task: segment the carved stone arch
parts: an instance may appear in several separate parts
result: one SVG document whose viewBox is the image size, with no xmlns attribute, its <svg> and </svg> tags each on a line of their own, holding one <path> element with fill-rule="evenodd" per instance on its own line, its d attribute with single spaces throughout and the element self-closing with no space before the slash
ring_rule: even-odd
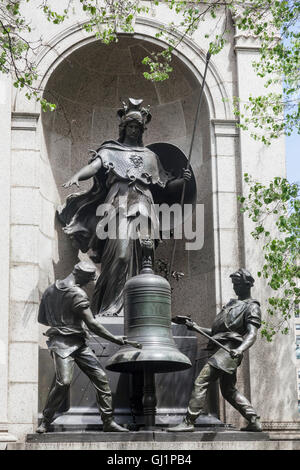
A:
<svg viewBox="0 0 300 470">
<path fill-rule="evenodd" d="M 210 255 L 204 255 L 201 270 L 206 274 L 205 282 L 216 284 L 217 294 L 213 293 L 211 304 L 220 303 L 219 284 L 214 278 L 218 271 L 212 266 L 219 266 L 219 246 L 218 231 L 219 225 L 217 213 L 218 209 L 218 177 L 215 170 L 215 156 L 219 150 L 217 144 L 217 131 L 223 135 L 223 124 L 230 120 L 230 127 L 234 126 L 228 98 L 230 94 L 226 82 L 223 78 L 213 56 L 209 65 L 204 93 L 203 107 L 205 108 L 205 115 L 200 118 L 199 127 L 202 127 L 200 141 L 206 141 L 202 148 L 202 164 L 200 160 L 196 171 L 198 175 L 198 186 L 202 194 L 197 201 L 206 205 L 206 214 L 210 214 L 209 222 L 205 221 L 207 234 L 209 232 Z M 82 22 L 61 31 L 49 40 L 47 45 L 41 52 L 37 59 L 40 77 L 39 86 L 44 88 L 59 67 L 75 53 L 98 42 L 93 35 L 84 31 Z M 65 195 L 60 186 L 75 168 L 79 170 L 79 165 L 83 163 L 78 155 L 72 149 L 72 163 L 60 169 L 60 163 L 57 159 L 59 155 L 64 154 L 64 159 L 69 148 L 59 150 L 51 144 L 51 148 L 44 160 L 49 159 L 51 174 L 55 181 L 56 187 L 53 196 L 48 195 L 50 185 L 41 186 L 41 194 L 45 193 L 45 197 L 49 197 L 56 204 L 63 202 Z M 205 66 L 206 52 L 191 39 L 185 37 L 174 54 L 193 78 L 196 87 L 199 92 Z M 137 18 L 135 22 L 135 30 L 133 35 L 120 34 L 120 38 L 147 42 L 150 50 L 152 45 L 162 47 L 166 44 L 155 36 L 162 28 L 163 24 L 153 19 Z M 186 143 L 181 147 L 183 151 L 188 152 L 188 143 L 192 128 L 191 123 L 187 134 Z M 45 136 L 45 115 L 53 113 L 43 113 L 43 132 Z M 160 136 L 160 129 L 157 130 L 154 141 Z M 194 117 L 194 110 L 189 118 L 190 122 Z M 58 138 L 59 145 L 66 141 Z M 228 139 L 233 139 L 232 131 Z M 150 129 L 156 123 L 151 122 Z M 107 135 L 111 134 L 111 130 L 107 130 Z M 174 116 L 169 114 L 171 121 Z M 170 140 L 171 144 L 178 142 Z M 204 265 L 210 266 L 203 269 Z M 81 142 L 88 148 L 86 144 Z"/>
<path fill-rule="evenodd" d="M 65 29 L 50 39 L 37 58 L 37 65 L 40 77 L 38 86 L 43 89 L 53 71 L 71 54 L 79 48 L 98 40 L 90 33 L 86 33 L 83 29 L 83 23 L 80 23 Z M 224 80 L 213 59 L 211 58 L 208 70 L 204 92 L 208 104 L 210 119 L 232 119 L 228 99 L 230 95 L 228 91 Z M 206 52 L 197 44 L 191 39 L 186 37 L 182 40 L 174 54 L 182 61 L 198 80 L 200 86 L 202 81 L 206 58 Z M 121 37 L 129 37 L 148 41 L 159 46 L 164 47 L 166 43 L 162 40 L 155 38 L 156 33 L 161 31 L 164 25 L 156 20 L 137 17 L 135 24 L 135 32 L 131 35 L 119 33 Z"/>
</svg>

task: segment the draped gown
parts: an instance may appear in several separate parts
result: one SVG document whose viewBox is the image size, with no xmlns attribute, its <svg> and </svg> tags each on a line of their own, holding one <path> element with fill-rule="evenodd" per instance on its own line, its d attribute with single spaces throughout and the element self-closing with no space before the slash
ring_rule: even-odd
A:
<svg viewBox="0 0 300 470">
<path fill-rule="evenodd" d="M 64 232 L 77 241 L 81 251 L 89 253 L 92 260 L 97 263 L 101 262 L 101 273 L 97 281 L 91 305 L 92 310 L 95 315 L 112 316 L 123 314 L 123 291 L 126 280 L 139 272 L 141 261 L 140 245 L 139 241 L 143 238 L 159 239 L 159 222 L 152 193 L 154 189 L 156 194 L 166 192 L 168 183 L 173 177 L 169 172 L 165 171 L 156 154 L 146 147 L 129 147 L 116 141 L 108 141 L 101 146 L 92 160 L 100 159 L 102 164 L 100 169 L 94 178 L 94 184 L 92 189 L 82 194 L 70 195 L 58 216 L 64 227 Z M 107 239 L 101 239 L 103 233 L 109 229 Z M 142 229 L 138 221 L 143 220 Z M 116 227 L 116 238 L 113 234 Z"/>
</svg>

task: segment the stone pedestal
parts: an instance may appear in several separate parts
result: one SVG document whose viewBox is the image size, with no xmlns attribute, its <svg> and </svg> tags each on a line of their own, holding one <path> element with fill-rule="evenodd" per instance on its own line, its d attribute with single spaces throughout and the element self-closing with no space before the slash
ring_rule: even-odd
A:
<svg viewBox="0 0 300 470">
<path fill-rule="evenodd" d="M 158 428 L 157 431 L 120 433 L 86 432 L 61 432 L 47 433 L 43 435 L 33 434 L 27 435 L 25 444 L 11 444 L 7 445 L 7 450 L 96 450 L 107 451 L 101 456 L 107 458 L 116 455 L 122 455 L 122 450 L 131 451 L 149 451 L 142 454 L 142 461 L 150 461 L 153 451 L 164 450 L 175 454 L 184 450 L 196 451 L 203 450 L 300 450 L 300 439 L 289 440 L 278 435 L 275 440 L 268 434 L 243 432 L 233 429 L 223 429 L 216 426 L 213 430 L 208 428 L 189 433 L 169 433 Z M 192 460 L 198 458 L 198 454 L 191 454 Z M 118 450 L 118 454 L 111 452 Z"/>
<path fill-rule="evenodd" d="M 173 329 L 173 335 L 177 346 L 191 361 L 193 366 L 185 371 L 155 375 L 156 382 L 157 408 L 156 423 L 161 426 L 178 424 L 185 414 L 195 378 L 203 366 L 203 360 L 197 360 L 200 354 L 197 345 L 197 337 L 187 331 L 185 327 L 175 325 Z M 69 395 L 64 404 L 60 408 L 58 417 L 54 420 L 52 429 L 58 431 L 75 429 L 80 430 L 101 429 L 101 421 L 96 403 L 96 396 L 92 385 L 88 378 L 76 366 Z M 124 424 L 144 426 L 144 419 L 142 409 L 137 406 L 133 410 L 132 399 L 137 403 L 142 393 L 141 388 L 143 384 L 140 384 L 137 376 L 131 377 L 131 374 L 122 374 L 114 372 L 106 371 L 113 395 L 113 404 L 117 422 Z M 54 377 L 52 358 L 47 350 L 40 350 L 40 412 L 41 412 Z M 89 343 L 91 348 L 96 354 L 104 368 L 108 358 L 118 350 L 119 346 L 115 344 L 94 336 Z M 198 419 L 198 423 L 203 425 L 222 424 L 216 417 L 217 411 L 216 400 L 211 399 L 209 406 L 210 415 Z M 105 324 L 108 330 L 117 335 L 123 335 L 123 324 Z M 213 390 L 211 396 L 213 399 Z"/>
</svg>

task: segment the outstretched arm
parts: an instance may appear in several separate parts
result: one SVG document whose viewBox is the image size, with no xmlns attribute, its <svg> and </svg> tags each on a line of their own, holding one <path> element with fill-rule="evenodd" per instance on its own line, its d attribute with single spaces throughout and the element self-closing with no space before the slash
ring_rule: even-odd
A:
<svg viewBox="0 0 300 470">
<path fill-rule="evenodd" d="M 79 186 L 79 181 L 87 180 L 95 175 L 101 167 L 102 166 L 102 162 L 100 158 L 96 158 L 95 160 L 81 169 L 74 175 L 72 177 L 70 180 L 63 184 L 63 187 L 67 188 L 75 184 L 78 188 Z"/>
<path fill-rule="evenodd" d="M 87 326 L 89 330 L 96 334 L 96 335 L 104 338 L 110 341 L 119 345 L 124 345 L 126 337 L 120 336 L 115 336 L 112 334 L 107 330 L 93 317 L 92 313 L 89 308 L 79 311 L 79 315 L 84 322 Z"/>
<path fill-rule="evenodd" d="M 232 357 L 237 357 L 242 355 L 242 353 L 249 349 L 254 343 L 256 341 L 258 328 L 252 324 L 249 323 L 247 326 L 247 333 L 245 336 L 243 341 L 239 347 L 235 349 L 232 349 L 230 353 Z"/>
</svg>

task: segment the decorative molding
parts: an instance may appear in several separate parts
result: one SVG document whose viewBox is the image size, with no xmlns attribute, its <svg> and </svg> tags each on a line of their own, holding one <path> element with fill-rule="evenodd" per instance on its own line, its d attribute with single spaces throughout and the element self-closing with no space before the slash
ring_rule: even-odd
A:
<svg viewBox="0 0 300 470">
<path fill-rule="evenodd" d="M 234 39 L 236 44 L 234 49 L 235 51 L 252 52 L 259 52 L 261 43 L 260 42 L 259 36 L 253 34 L 253 30 L 242 30 L 237 27 L 236 24 L 239 19 L 240 21 L 245 12 L 245 7 L 251 7 L 251 2 L 245 1 L 240 5 L 235 7 L 235 14 L 232 14 L 232 19 L 235 26 L 235 34 Z M 274 33 L 274 39 L 280 39 L 280 33 L 278 29 L 273 26 L 271 21 L 267 20 L 271 18 L 270 12 L 266 12 L 265 22 L 267 21 L 267 25 L 266 29 L 269 34 Z"/>
<path fill-rule="evenodd" d="M 300 431 L 300 422 L 296 422 L 288 421 L 286 422 L 262 422 L 262 426 L 264 431 Z"/>
<path fill-rule="evenodd" d="M 0 443 L 13 442 L 17 442 L 17 437 L 5 431 L 0 431 Z"/>
<path fill-rule="evenodd" d="M 236 34 L 234 37 L 235 46 L 234 47 L 234 51 L 237 52 L 241 51 L 246 52 L 256 53 L 260 51 L 260 41 L 256 37 L 240 33 L 241 34 Z"/>
<path fill-rule="evenodd" d="M 237 45 L 233 47 L 235 48 L 234 49 L 235 53 L 240 52 L 249 52 L 253 53 L 254 52 L 259 53 L 260 49 L 259 47 L 246 45 Z"/>
<path fill-rule="evenodd" d="M 225 120 L 227 119 L 211 119 L 211 123 L 213 124 L 216 138 L 217 137 L 238 137 L 239 135 L 239 129 L 235 126 L 238 122 L 238 120 L 231 119 Z"/>
<path fill-rule="evenodd" d="M 11 128 L 13 130 L 24 130 L 35 131 L 37 127 L 37 123 L 40 115 L 40 113 L 17 112 L 12 112 L 11 123 L 12 123 Z"/>
</svg>

